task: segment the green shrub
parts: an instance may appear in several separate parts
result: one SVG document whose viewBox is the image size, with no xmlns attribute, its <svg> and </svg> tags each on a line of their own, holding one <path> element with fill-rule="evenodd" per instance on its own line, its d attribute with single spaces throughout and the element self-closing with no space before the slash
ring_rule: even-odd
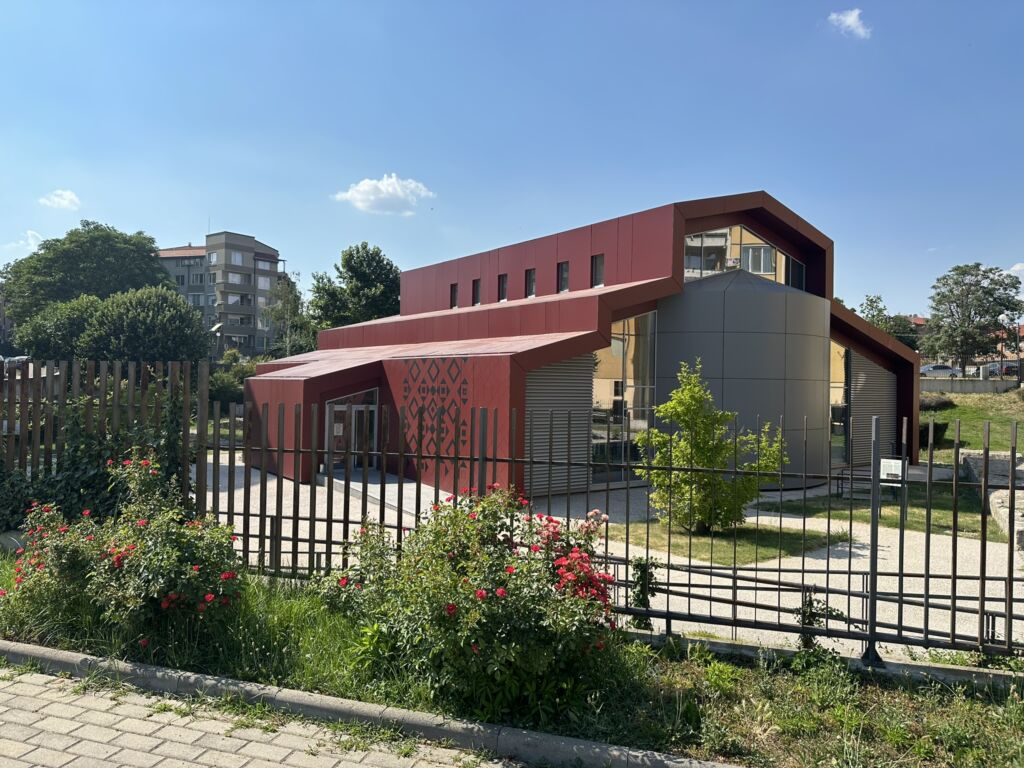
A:
<svg viewBox="0 0 1024 768">
<path fill-rule="evenodd" d="M 14 585 L 2 615 L 6 631 L 22 638 L 61 646 L 95 637 L 112 638 L 121 651 L 158 659 L 181 654 L 174 644 L 189 643 L 199 645 L 220 634 L 231 616 L 238 589 L 237 572 L 240 568 L 229 530 L 206 518 L 191 518 L 176 502 L 176 489 L 166 486 L 158 466 L 148 458 L 135 458 L 108 467 L 110 482 L 122 488 L 118 513 L 103 519 L 90 509 L 81 510 L 73 521 L 68 521 L 58 506 L 33 502 L 24 526 L 27 542 L 16 563 Z"/>
<path fill-rule="evenodd" d="M 941 393 L 921 393 L 920 400 L 919 411 L 937 411 L 944 410 L 956 407 L 955 401 L 948 395 Z"/>
<path fill-rule="evenodd" d="M 427 688 L 436 703 L 483 719 L 543 724 L 570 716 L 585 705 L 588 696 L 600 690 L 606 666 L 614 666 L 612 632 L 615 625 L 608 604 L 608 585 L 613 577 L 592 567 L 594 540 L 600 525 L 595 510 L 584 524 L 569 529 L 553 518 L 524 512 L 526 501 L 510 491 L 496 489 L 482 497 L 466 497 L 437 506 L 430 520 L 404 539 L 399 558 L 389 537 L 379 529 L 361 529 L 359 543 L 351 554 L 356 565 L 313 582 L 309 588 L 334 609 L 351 617 L 360 627 L 359 639 L 348 652 L 366 680 L 400 673 L 404 679 Z"/>
</svg>

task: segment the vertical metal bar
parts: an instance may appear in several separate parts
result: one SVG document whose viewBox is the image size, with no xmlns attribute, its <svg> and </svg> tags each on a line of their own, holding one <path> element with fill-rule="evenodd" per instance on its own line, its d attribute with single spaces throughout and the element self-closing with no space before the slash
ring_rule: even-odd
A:
<svg viewBox="0 0 1024 768">
<path fill-rule="evenodd" d="M 898 567 L 897 608 L 897 634 L 902 637 L 904 625 L 904 602 L 905 586 L 904 582 L 905 564 L 905 545 L 908 501 L 907 494 L 908 433 L 908 418 L 904 416 L 902 420 L 900 457 L 901 461 L 900 488 L 900 513 L 899 522 Z"/>
<path fill-rule="evenodd" d="M 212 470 L 211 488 L 212 492 L 212 511 L 215 519 L 219 522 L 221 485 L 221 404 L 219 400 L 213 403 Z"/>
<path fill-rule="evenodd" d="M 415 488 L 415 527 L 419 526 L 421 518 L 422 500 L 422 469 L 423 453 L 422 449 L 424 433 L 423 414 L 424 409 L 421 404 L 417 411 L 416 467 L 415 472 L 416 483 Z"/>
<path fill-rule="evenodd" d="M 484 490 L 487 485 L 487 464 L 486 460 L 488 428 L 488 412 L 486 408 L 481 408 L 478 424 L 479 448 L 477 460 L 478 462 L 478 473 L 477 486 L 479 495 L 484 495 Z"/>
<path fill-rule="evenodd" d="M 499 440 L 498 442 L 499 422 L 499 409 L 494 407 L 491 422 L 492 446 L 491 457 L 491 484 L 497 483 L 498 454 Z"/>
<path fill-rule="evenodd" d="M 209 417 L 209 360 L 203 360 L 199 362 L 198 375 L 196 456 L 195 460 L 196 474 L 196 495 L 197 509 L 200 514 L 205 514 L 208 506 L 207 493 L 207 456 Z"/>
<path fill-rule="evenodd" d="M 362 424 L 362 446 L 361 459 L 362 463 L 361 492 L 361 525 L 366 526 L 368 515 L 369 479 L 369 466 L 370 454 L 369 443 L 370 439 L 369 422 L 369 417 L 370 411 L 364 404 L 361 409 L 363 415 Z"/>
<path fill-rule="evenodd" d="M 292 468 L 291 529 L 291 568 L 293 576 L 297 573 L 299 533 L 300 523 L 300 495 L 302 472 L 302 403 L 295 403 L 293 411 L 292 438 Z M 279 486 L 283 486 L 284 475 L 283 466 L 279 464 L 278 482 Z M 315 488 L 315 467 L 311 476 L 311 488 Z M 278 504 L 279 510 L 284 506 L 279 500 Z M 312 551 L 310 557 L 312 563 Z"/>
<path fill-rule="evenodd" d="M 309 505 L 310 525 L 308 541 L 309 550 L 308 554 L 307 573 L 312 575 L 315 565 L 315 552 L 317 512 L 317 473 L 319 465 L 319 435 L 320 419 L 319 406 L 318 402 L 311 402 L 310 407 L 310 448 L 312 456 L 311 474 L 309 489 Z M 299 534 L 297 528 L 294 533 L 296 541 Z M 293 566 L 293 571 L 297 566 L 297 561 Z"/>
<path fill-rule="evenodd" d="M 434 504 L 438 505 L 440 498 L 441 456 L 442 426 L 442 409 L 439 407 L 436 412 L 435 417 L 435 440 L 434 463 Z"/>
<path fill-rule="evenodd" d="M 161 423 L 163 401 L 165 396 L 166 384 L 163 374 L 163 363 L 157 360 L 152 366 L 153 372 L 152 381 L 153 397 L 152 422 L 159 430 Z"/>
<path fill-rule="evenodd" d="M 553 467 L 552 463 L 554 459 L 553 438 L 553 410 L 548 409 L 548 447 L 546 459 L 547 475 L 547 497 L 546 514 L 551 517 L 553 512 L 552 493 Z M 536 459 L 531 453 L 531 462 Z"/>
<path fill-rule="evenodd" d="M 190 488 L 190 476 L 189 469 L 191 452 L 190 448 L 191 436 L 191 380 L 192 366 L 191 361 L 184 361 L 182 368 L 182 408 L 181 421 L 182 443 L 182 455 L 181 460 L 182 466 L 180 475 L 182 495 L 188 495 Z M 142 420 L 144 421 L 145 407 L 143 403 Z M 143 389 L 143 399 L 146 395 L 147 390 Z M 262 467 L 265 473 L 265 463 Z M 148 371 L 148 368 L 144 367 L 144 371 Z"/>
<path fill-rule="evenodd" d="M 623 448 L 625 464 L 625 501 L 626 525 L 626 553 L 624 567 L 624 580 L 627 585 L 630 580 L 630 539 L 631 517 L 631 483 L 632 479 L 631 456 L 631 410 L 628 406 L 623 408 L 623 415 L 625 426 Z"/>
<path fill-rule="evenodd" d="M 931 539 L 933 504 L 934 460 L 934 415 L 929 419 L 928 440 L 928 461 L 926 473 L 926 486 L 925 535 L 923 600 L 924 604 L 924 609 L 922 629 L 924 640 L 928 639 L 930 630 L 931 564 Z M 954 498 L 956 493 L 956 487 L 954 482 Z"/>
<path fill-rule="evenodd" d="M 1010 443 L 1009 484 L 1009 492 L 1007 522 L 1007 553 L 1005 600 L 1005 649 L 1008 654 L 1013 652 L 1013 606 L 1014 564 L 1014 549 L 1016 536 L 1014 523 L 1015 511 L 1016 479 L 1017 435 L 1017 422 L 1013 420 L 1011 424 Z"/>
<path fill-rule="evenodd" d="M 107 361 L 101 361 L 99 365 L 99 385 L 97 415 L 98 431 L 101 436 L 107 434 L 107 401 L 108 379 L 108 371 L 109 365 Z M 51 369 L 48 363 L 47 370 L 47 380 L 51 379 L 50 373 Z"/>
<path fill-rule="evenodd" d="M 15 466 L 18 433 L 16 423 L 16 407 L 18 367 L 10 365 L 5 362 L 6 412 L 6 424 L 7 438 L 5 467 L 8 472 L 12 471 Z"/>
<path fill-rule="evenodd" d="M 68 365 L 67 361 L 60 361 L 58 365 L 58 404 L 59 414 L 55 440 L 56 466 L 60 467 L 66 440 L 65 428 L 67 413 L 67 379 Z"/>
<path fill-rule="evenodd" d="M 343 451 L 343 462 L 345 467 L 344 482 L 343 517 L 342 523 L 343 559 L 343 568 L 348 568 L 348 543 L 350 539 L 351 503 L 351 479 L 354 471 L 351 447 L 352 445 L 353 407 L 350 401 L 345 408 L 344 434 L 342 443 Z"/>
<path fill-rule="evenodd" d="M 145 362 L 140 362 L 140 384 L 141 390 L 139 412 L 138 422 L 143 425 L 148 424 L 149 412 L 150 378 L 150 370 L 149 365 Z"/>
<path fill-rule="evenodd" d="M 567 445 L 566 456 L 567 460 L 566 473 L 565 504 L 565 518 L 567 527 L 570 523 L 572 488 L 572 471 L 573 467 L 572 458 L 572 413 L 571 408 L 566 410 L 566 435 Z M 588 510 L 584 510 L 584 516 Z"/>
<path fill-rule="evenodd" d="M 955 642 L 956 634 L 958 591 L 958 541 L 959 519 L 959 495 L 960 491 L 959 480 L 960 466 L 961 420 L 955 419 L 954 452 L 952 487 L 952 527 L 950 581 L 950 642 Z M 926 547 L 930 548 L 930 541 L 926 540 Z M 931 503 L 929 498 L 929 519 L 930 515 Z M 929 564 L 926 560 L 926 569 Z"/>
<path fill-rule="evenodd" d="M 335 463 L 334 452 L 336 429 L 336 404 L 329 402 L 326 406 L 326 423 L 324 437 L 326 445 L 326 463 L 325 476 L 326 498 L 326 538 L 324 564 L 325 570 L 329 572 L 332 568 L 332 559 L 334 539 L 334 475 Z"/>
<path fill-rule="evenodd" d="M 984 651 L 986 640 L 985 626 L 987 615 L 987 554 L 988 521 L 990 513 L 989 492 L 990 451 L 990 422 L 985 420 L 983 428 L 983 462 L 981 482 L 981 533 L 979 567 L 978 600 L 978 645 L 979 651 Z"/>
<path fill-rule="evenodd" d="M 44 475 L 51 475 L 54 470 L 53 460 L 54 456 L 54 400 L 56 384 L 55 378 L 56 372 L 55 363 L 52 359 L 46 362 L 45 393 L 45 415 L 44 452 L 43 460 L 44 468 Z"/>
<path fill-rule="evenodd" d="M 279 401 L 276 416 L 277 428 L 275 465 L 275 504 L 274 513 L 275 523 L 272 529 L 273 538 L 270 544 L 271 571 L 280 574 L 283 543 L 284 462 L 285 424 L 286 416 L 284 403 Z M 297 487 L 301 476 L 300 467 L 294 467 L 293 487 Z M 297 541 L 295 526 L 292 530 L 292 541 Z M 294 435 L 295 445 L 300 445 L 299 441 L 300 435 Z M 295 561 L 293 557 L 292 568 L 294 573 Z M 266 466 L 262 468 L 266 473 Z"/>
<path fill-rule="evenodd" d="M 235 505 L 236 443 L 237 417 L 238 406 L 233 403 L 228 403 L 228 456 L 227 479 L 227 497 L 226 501 L 228 524 L 234 532 Z M 245 448 L 244 439 L 243 440 L 243 453 Z M 245 425 L 243 420 L 243 430 Z"/>
<path fill-rule="evenodd" d="M 870 530 L 868 587 L 867 646 L 861 660 L 868 664 L 881 664 L 882 660 L 876 649 L 877 616 L 878 564 L 878 535 L 881 499 L 880 490 L 880 462 L 881 458 L 880 439 L 880 416 L 872 416 L 871 480 L 871 526 Z"/>
<path fill-rule="evenodd" d="M 830 417 L 828 422 L 827 437 L 827 455 L 826 472 L 827 476 L 826 513 L 827 517 L 826 528 L 825 586 L 825 599 L 827 607 L 831 607 L 831 565 L 832 553 L 831 548 L 832 510 L 832 469 L 833 465 L 832 452 L 832 426 Z M 831 612 L 826 609 L 824 620 L 826 635 L 828 632 Z"/>
<path fill-rule="evenodd" d="M 31 472 L 33 477 L 37 477 L 39 472 L 40 460 L 41 427 L 42 413 L 42 362 L 35 359 L 32 363 L 33 367 L 31 384 L 32 394 Z"/>
<path fill-rule="evenodd" d="M 118 435 L 121 427 L 121 404 L 122 366 L 121 361 L 114 361 L 112 378 L 111 429 L 112 434 Z M 66 382 L 63 378 L 63 373 L 59 373 L 60 385 L 63 390 L 66 386 Z M 66 363 L 61 363 L 61 365 L 66 367 Z"/>
<path fill-rule="evenodd" d="M 266 546 L 268 537 L 267 500 L 267 482 L 269 455 L 269 403 L 262 403 L 260 413 L 260 471 L 258 503 L 259 524 L 258 557 L 258 569 L 263 570 L 266 565 Z"/>
<path fill-rule="evenodd" d="M 26 362 L 19 365 L 19 407 L 20 411 L 19 426 L 19 467 L 24 473 L 27 469 L 28 459 L 28 449 L 31 438 L 30 432 L 29 415 L 31 407 L 31 378 L 30 363 Z"/>
<path fill-rule="evenodd" d="M 125 426 L 129 432 L 128 442 L 130 443 L 135 430 L 135 399 L 136 377 L 136 365 L 135 361 L 129 361 L 127 368 L 127 396 Z M 179 385 L 178 378 L 180 371 L 180 365 L 174 361 L 171 365 L 172 375 L 172 386 L 176 392 Z M 72 389 L 73 397 L 77 400 L 78 387 L 75 367 L 78 361 L 72 361 Z"/>
<path fill-rule="evenodd" d="M 87 432 L 91 433 L 93 429 L 93 399 L 95 387 L 95 361 L 89 360 L 86 364 L 86 378 L 84 387 L 86 396 L 85 413 L 85 428 Z"/>
<path fill-rule="evenodd" d="M 402 405 L 398 408 L 397 459 L 396 465 L 397 487 L 397 494 L 396 503 L 398 520 L 396 539 L 400 547 L 403 540 L 405 526 L 404 511 L 404 474 L 406 466 L 406 406 Z"/>
<path fill-rule="evenodd" d="M 470 490 L 470 494 L 482 495 L 482 488 L 477 488 L 473 487 L 476 479 L 475 464 L 476 438 L 476 407 L 472 406 L 469 409 L 469 423 L 467 465 L 467 478 L 466 483 Z"/>
<path fill-rule="evenodd" d="M 243 446 L 242 450 L 243 472 L 243 521 L 243 556 L 247 565 L 251 565 L 249 561 L 251 554 L 251 502 L 252 466 L 257 446 L 253 432 L 253 422 L 257 417 L 256 404 L 245 401 L 243 415 Z"/>
<path fill-rule="evenodd" d="M 453 477 L 453 490 L 454 502 L 458 504 L 460 488 L 459 484 L 460 470 L 460 461 L 462 429 L 461 407 L 457 405 L 455 409 L 455 415 L 453 427 L 454 464 Z"/>
<path fill-rule="evenodd" d="M 378 429 L 380 436 L 380 441 L 377 446 L 379 482 L 379 495 L 378 512 L 379 524 L 382 528 L 386 526 L 387 490 L 386 478 L 387 474 L 387 455 L 389 444 L 390 421 L 389 416 L 389 409 L 387 405 L 378 405 L 378 412 L 379 424 L 375 425 Z M 398 527 L 401 523 L 399 512 Z"/>
</svg>

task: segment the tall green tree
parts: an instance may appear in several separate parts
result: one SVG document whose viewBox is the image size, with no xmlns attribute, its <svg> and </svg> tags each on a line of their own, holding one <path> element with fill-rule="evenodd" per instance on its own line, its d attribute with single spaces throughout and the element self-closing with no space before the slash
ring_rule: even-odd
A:
<svg viewBox="0 0 1024 768">
<path fill-rule="evenodd" d="M 210 335 L 203 325 L 202 315 L 172 288 L 159 286 L 139 289 L 113 295 L 102 303 L 77 342 L 81 357 L 100 360 L 143 361 L 195 361 L 208 357 L 210 344 Z"/>
<path fill-rule="evenodd" d="M 706 381 L 702 378 L 700 362 L 692 369 L 683 361 L 678 374 L 679 386 L 672 392 L 667 402 L 656 407 L 655 414 L 665 427 L 648 429 L 636 437 L 638 447 L 653 453 L 653 466 L 671 467 L 675 469 L 637 470 L 637 474 L 648 480 L 653 489 L 652 502 L 668 524 L 699 533 L 728 528 L 744 522 L 744 507 L 759 496 L 759 481 L 756 471 L 769 478 L 776 477 L 780 467 L 786 460 L 782 431 L 765 421 L 759 433 L 744 430 L 734 431 L 736 413 L 718 409 Z M 700 472 L 680 468 L 698 468 Z"/>
<path fill-rule="evenodd" d="M 335 277 L 323 272 L 314 272 L 309 309 L 313 321 L 321 328 L 326 328 L 363 322 L 399 313 L 400 271 L 396 264 L 387 257 L 378 246 L 370 246 L 365 241 L 342 250 L 339 263 L 334 266 Z"/>
<path fill-rule="evenodd" d="M 80 338 L 91 320 L 99 311 L 104 302 L 96 296 L 84 295 L 70 301 L 51 304 L 46 311 L 37 313 L 18 326 L 15 332 L 15 345 L 27 355 L 40 360 L 67 360 L 80 357 L 78 345 Z"/>
<path fill-rule="evenodd" d="M 269 352 L 275 358 L 304 353 L 316 349 L 317 329 L 307 310 L 306 303 L 299 288 L 300 274 L 296 272 L 289 275 L 282 275 L 272 289 L 267 307 L 262 310 L 264 318 L 273 330 L 273 341 Z"/>
<path fill-rule="evenodd" d="M 867 295 L 857 311 L 860 316 L 878 328 L 912 349 L 917 349 L 919 341 L 916 329 L 907 316 L 890 314 L 880 295 Z"/>
<path fill-rule="evenodd" d="M 119 292 L 150 286 L 172 285 L 168 274 L 160 263 L 154 238 L 141 232 L 127 234 L 110 226 L 90 221 L 82 221 L 80 227 L 70 230 L 64 237 L 44 240 L 33 253 L 6 266 L 0 274 L 9 316 L 17 325 L 24 322 L 53 303 L 69 301 L 83 295 L 91 295 L 102 299 Z"/>
<path fill-rule="evenodd" d="M 1000 315 L 1018 317 L 1024 310 L 1024 304 L 1019 297 L 1021 283 L 1018 277 L 996 267 L 987 267 L 977 263 L 954 266 L 933 284 L 930 305 L 931 314 L 922 343 L 923 351 L 932 356 L 952 359 L 962 370 L 974 358 L 994 353 L 997 349 L 1003 327 Z"/>
</svg>

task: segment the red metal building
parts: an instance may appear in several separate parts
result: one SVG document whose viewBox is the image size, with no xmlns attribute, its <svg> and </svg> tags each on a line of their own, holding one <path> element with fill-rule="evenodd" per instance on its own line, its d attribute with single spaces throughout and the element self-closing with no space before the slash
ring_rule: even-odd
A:
<svg viewBox="0 0 1024 768">
<path fill-rule="evenodd" d="M 368 435 L 375 448 L 386 438 L 393 452 L 399 445 L 415 451 L 422 417 L 423 455 L 469 453 L 469 410 L 482 407 L 499 414 L 496 439 L 502 455 L 537 454 L 524 422 L 529 409 L 560 402 L 543 384 L 543 374 L 576 376 L 570 361 L 593 360 L 590 390 L 571 400 L 571 407 L 587 407 L 587 397 L 650 415 L 651 400 L 661 400 L 681 359 L 698 357 L 717 370 L 713 391 L 734 411 L 757 398 L 768 413 L 811 413 L 811 431 L 844 429 L 845 453 L 838 463 L 856 463 L 863 430 L 848 425 L 867 417 L 868 403 L 885 417 L 885 432 L 893 442 L 906 418 L 911 459 L 917 456 L 918 355 L 833 300 L 833 241 L 763 191 L 672 204 L 402 273 L 400 316 L 322 331 L 317 351 L 260 365 L 245 387 L 258 430 L 265 430 L 271 448 L 295 446 L 294 406 L 303 405 L 300 445 L 323 447 L 325 434 L 341 448 Z M 351 403 L 358 415 L 348 434 L 325 417 L 328 408 L 341 415 Z M 286 453 L 283 474 L 309 481 L 312 467 L 308 453 L 296 469 Z M 596 383 L 603 355 L 627 372 Z M 380 415 L 383 405 L 392 413 L 385 435 Z M 766 350 L 783 350 L 779 366 Z M 812 332 L 801 327 L 802 317 L 818 328 Z M 794 341 L 811 339 L 802 352 Z M 452 486 L 446 469 L 440 485 Z M 725 348 L 723 361 L 710 360 Z M 824 452 L 824 436 L 814 444 Z M 521 424 L 510 424 L 513 410 Z M 281 405 L 286 419 L 277 424 Z"/>
</svg>

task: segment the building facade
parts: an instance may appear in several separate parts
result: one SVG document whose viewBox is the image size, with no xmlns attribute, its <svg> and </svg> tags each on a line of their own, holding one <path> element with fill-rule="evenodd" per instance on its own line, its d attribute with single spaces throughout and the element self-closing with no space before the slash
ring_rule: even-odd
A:
<svg viewBox="0 0 1024 768">
<path fill-rule="evenodd" d="M 279 406 L 289 415 L 296 404 L 307 406 L 300 435 L 284 424 L 285 446 L 311 446 L 310 434 L 329 435 L 335 450 L 379 443 L 415 445 L 422 413 L 425 454 L 469 455 L 472 408 L 486 408 L 501 415 L 494 440 L 520 457 L 609 465 L 608 470 L 538 466 L 503 478 L 531 491 L 551 488 L 556 492 L 626 479 L 623 465 L 638 459 L 633 435 L 656 424 L 654 406 L 668 399 L 681 363 L 698 364 L 719 407 L 736 412 L 738 426 L 754 429 L 767 421 L 782 428 L 788 446 L 787 485 L 819 483 L 830 467 L 863 464 L 870 449 L 871 416 L 881 416 L 883 451 L 899 452 L 905 425 L 908 454 L 916 461 L 919 356 L 833 300 L 833 242 L 764 191 L 673 204 L 402 273 L 400 316 L 320 332 L 317 351 L 261 366 L 246 385 L 256 424 L 275 443 Z M 307 455 L 297 467 L 286 461 L 280 472 L 307 480 L 313 470 Z M 436 475 L 428 462 L 419 469 L 448 489 L 454 483 L 450 463 Z M 384 406 L 406 416 L 381 425 L 380 410 Z M 320 418 L 333 413 L 323 424 L 311 424 L 313 403 Z M 337 422 L 354 410 L 358 425 Z M 266 424 L 261 423 L 261 404 L 268 403 Z"/>
<path fill-rule="evenodd" d="M 216 339 L 215 358 L 228 349 L 235 349 L 247 356 L 266 354 L 273 339 L 273 330 L 263 311 L 269 306 L 277 280 L 287 278 L 279 252 L 251 236 L 228 232 L 207 235 L 204 246 L 183 246 L 159 250 L 161 260 L 181 294 L 197 309 L 202 312 L 205 326 L 213 332 Z"/>
</svg>

